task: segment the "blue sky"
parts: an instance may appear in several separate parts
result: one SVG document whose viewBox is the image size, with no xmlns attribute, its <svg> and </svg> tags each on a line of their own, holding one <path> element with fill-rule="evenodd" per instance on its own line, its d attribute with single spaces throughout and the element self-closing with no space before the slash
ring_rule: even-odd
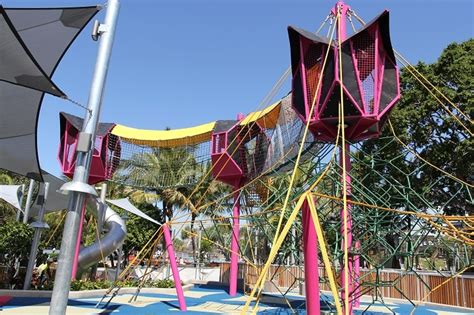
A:
<svg viewBox="0 0 474 315">
<path fill-rule="evenodd" d="M 232 119 L 240 112 L 246 113 L 256 109 L 264 97 L 289 64 L 289 49 L 286 26 L 293 25 L 314 31 L 326 16 L 335 1 L 263 0 L 222 1 L 214 0 L 123 0 L 102 110 L 101 121 L 115 122 L 137 128 L 156 129 L 187 127 L 219 119 Z M 394 47 L 413 63 L 420 61 L 433 62 L 448 43 L 464 41 L 473 36 L 474 30 L 473 2 L 469 0 L 370 0 L 347 1 L 366 22 L 386 8 L 391 11 L 391 34 Z M 98 44 L 90 39 L 90 24 L 71 48 L 53 77 L 58 85 L 73 99 L 86 105 Z M 59 138 L 59 110 L 83 116 L 84 111 L 60 99 L 48 96 L 44 102 L 39 121 L 39 146 L 41 166 L 59 176 L 60 171 L 56 157 Z M 63 1 L 3 0 L 4 7 L 19 7 L 92 5 L 104 2 L 82 1 Z M 97 17 L 103 21 L 104 9 Z M 286 94 L 286 89 L 279 94 Z"/>
</svg>

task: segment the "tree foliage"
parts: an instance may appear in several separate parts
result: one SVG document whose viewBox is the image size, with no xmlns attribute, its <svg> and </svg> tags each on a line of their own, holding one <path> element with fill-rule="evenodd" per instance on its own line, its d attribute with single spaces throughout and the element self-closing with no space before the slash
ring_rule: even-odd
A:
<svg viewBox="0 0 474 315">
<path fill-rule="evenodd" d="M 473 130 L 470 120 L 464 116 L 438 93 L 432 89 L 442 104 L 410 73 L 409 69 L 405 68 L 401 70 L 401 99 L 391 114 L 390 119 L 395 133 L 411 150 L 430 163 L 465 182 L 472 183 L 474 167 L 474 141 L 470 134 Z M 407 151 L 399 142 L 394 141 L 391 129 L 386 125 L 381 138 L 363 143 L 362 149 L 358 157 L 362 159 L 375 159 L 384 163 L 372 163 L 372 170 L 360 165 L 355 165 L 356 170 L 374 190 L 382 192 L 387 189 L 388 183 L 366 175 L 371 171 L 393 179 L 402 186 L 409 187 L 418 192 L 435 207 L 447 214 L 473 214 L 474 210 L 468 190 L 461 183 L 450 178 Z M 422 74 L 464 113 L 471 118 L 474 110 L 474 38 L 465 42 L 449 44 L 435 63 L 429 64 L 421 62 L 416 65 L 416 69 Z M 389 200 L 393 207 L 406 207 L 404 200 L 392 195 Z M 421 209 L 428 210 L 421 202 L 414 205 Z M 447 112 L 443 105 L 450 109 L 452 114 Z"/>
</svg>

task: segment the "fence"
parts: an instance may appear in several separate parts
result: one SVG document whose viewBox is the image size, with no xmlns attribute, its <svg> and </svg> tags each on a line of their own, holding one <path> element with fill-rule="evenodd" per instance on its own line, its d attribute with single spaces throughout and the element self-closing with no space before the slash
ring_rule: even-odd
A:
<svg viewBox="0 0 474 315">
<path fill-rule="evenodd" d="M 453 275 L 448 272 L 441 273 L 429 271 L 408 271 L 392 269 L 385 269 L 378 272 L 365 270 L 361 270 L 360 282 L 361 288 L 361 293 L 365 295 L 378 295 L 388 298 L 408 299 L 412 301 L 419 301 L 426 297 L 423 301 L 434 303 L 465 307 L 474 308 L 474 275 L 470 274 L 455 277 L 438 289 L 430 294 L 430 291 L 440 285 Z M 274 285 L 282 289 L 293 287 L 297 288 L 299 283 L 304 281 L 304 275 L 303 268 L 298 266 L 290 266 L 272 265 L 267 274 L 273 277 L 272 281 Z M 263 268 L 261 265 L 255 268 L 248 264 L 239 264 L 238 278 L 243 279 L 246 285 L 252 287 L 256 282 L 260 273 Z M 230 263 L 220 263 L 220 282 L 229 283 L 229 277 Z M 320 283 L 321 290 L 330 290 L 328 283 Z M 326 274 L 324 268 L 320 267 L 319 272 L 321 278 L 326 278 Z M 375 283 L 379 284 L 376 291 Z"/>
</svg>

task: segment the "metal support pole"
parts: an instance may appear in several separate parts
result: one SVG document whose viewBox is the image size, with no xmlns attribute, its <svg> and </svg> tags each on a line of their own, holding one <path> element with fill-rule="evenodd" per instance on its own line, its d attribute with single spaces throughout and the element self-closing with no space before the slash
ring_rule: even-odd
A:
<svg viewBox="0 0 474 315">
<path fill-rule="evenodd" d="M 102 233 L 105 213 L 105 209 L 106 209 L 105 205 L 107 190 L 107 184 L 102 182 L 100 194 L 100 199 L 102 203 L 98 210 L 97 221 L 97 229 L 98 231 L 96 237 L 96 242 L 98 242 L 100 238 Z M 97 264 L 94 264 L 91 270 L 90 277 L 95 280 L 97 275 Z"/>
<path fill-rule="evenodd" d="M 105 221 L 105 213 L 106 207 L 104 206 L 99 207 L 97 223 L 98 227 L 99 235 L 100 237 L 100 233 L 102 233 L 104 221 Z M 101 202 L 105 205 L 107 192 L 107 185 L 106 183 L 102 183 L 101 187 L 100 198 Z"/>
<path fill-rule="evenodd" d="M 119 279 L 120 272 L 121 268 L 121 264 L 123 259 L 123 244 L 121 244 L 119 249 L 118 250 L 117 261 L 115 273 L 115 281 L 118 281 Z M 126 227 L 126 223 L 129 218 L 127 214 L 127 212 L 125 212 L 125 213 L 122 217 L 123 220 Z M 105 195 L 104 197 L 104 202 L 105 200 Z M 102 199 L 102 196 L 101 197 Z"/>
<path fill-rule="evenodd" d="M 21 195 L 19 201 L 20 209 L 17 209 L 16 217 L 16 221 L 19 222 L 21 221 L 21 213 L 22 213 L 21 209 L 23 202 L 24 196 L 25 184 L 22 184 L 21 187 Z M 13 277 L 14 278 L 18 277 L 18 276 L 20 269 L 20 264 L 19 257 L 16 257 L 15 260 L 15 273 Z"/>
<path fill-rule="evenodd" d="M 291 235 L 292 233 L 292 246 L 291 244 L 292 250 L 290 258 L 290 265 L 294 266 L 296 264 L 296 260 L 295 256 L 298 251 L 297 250 L 297 244 L 296 231 L 296 227 L 297 226 L 293 225 Z"/>
<path fill-rule="evenodd" d="M 258 251 L 259 231 L 257 230 L 255 230 L 255 238 L 254 255 L 254 264 L 258 264 L 259 263 L 258 260 Z"/>
<path fill-rule="evenodd" d="M 352 227 L 351 206 L 348 202 L 346 209 L 341 209 L 341 221 L 342 248 L 344 255 L 349 255 L 347 265 L 344 260 L 341 276 L 341 287 L 342 285 L 341 296 L 344 307 L 344 314 L 348 315 L 353 314 L 353 306 L 350 300 L 353 296 L 354 268 L 354 260 L 349 254 L 352 247 Z M 344 166 L 346 170 L 346 177 L 341 179 L 343 182 L 341 186 L 344 187 L 344 183 L 347 190 L 342 192 L 349 199 L 351 195 L 351 184 L 350 171 L 351 167 L 350 154 L 350 144 L 348 143 L 341 144 L 340 156 L 341 170 Z M 346 22 L 347 14 L 350 9 L 343 1 L 338 1 L 333 10 L 333 14 L 340 14 L 340 18 L 338 20 L 338 38 L 341 42 L 345 40 L 347 36 L 346 27 Z M 343 159 L 343 151 L 345 148 L 345 159 Z M 348 294 L 349 301 L 346 300 L 346 294 Z"/>
<path fill-rule="evenodd" d="M 202 234 L 202 228 L 200 228 L 198 232 L 198 250 L 197 257 L 198 261 L 197 268 L 197 279 L 200 280 L 201 280 L 201 264 L 202 266 L 201 257 L 201 252 Z"/>
<path fill-rule="evenodd" d="M 97 59 L 90 91 L 88 103 L 88 110 L 86 113 L 82 130 L 85 135 L 90 135 L 91 143 L 89 150 L 77 151 L 76 165 L 73 180 L 70 186 L 70 197 L 63 235 L 52 297 L 49 312 L 50 315 L 62 315 L 66 313 L 67 304 L 69 295 L 75 247 L 75 242 L 77 238 L 82 208 L 84 204 L 86 197 L 91 191 L 86 184 L 88 180 L 94 140 L 99 120 L 100 112 L 104 89 L 113 43 L 116 25 L 120 4 L 118 0 L 109 0 L 104 24 L 99 26 L 100 38 Z"/>
<path fill-rule="evenodd" d="M 346 209 L 345 213 L 343 208 L 341 211 L 341 219 L 342 223 L 341 228 L 341 235 L 347 235 L 347 247 L 345 246 L 346 242 L 343 236 L 341 245 L 343 252 L 347 252 L 349 253 L 352 246 L 352 228 L 351 205 L 352 204 L 348 203 Z M 349 256 L 348 264 L 343 263 L 343 271 L 341 274 L 341 285 L 342 289 L 341 293 L 342 301 L 345 302 L 345 291 L 346 283 L 345 274 L 347 273 L 349 276 L 347 285 L 349 294 L 349 299 L 353 296 L 353 280 L 354 262 L 351 256 Z M 347 199 L 349 199 L 351 195 L 351 179 L 349 174 L 351 169 L 350 152 L 350 143 L 345 144 L 346 158 L 344 162 L 342 159 L 342 146 L 340 155 L 341 159 L 341 170 L 342 168 L 342 163 L 345 163 L 346 173 L 346 178 L 341 179 L 346 181 L 346 189 Z M 345 310 L 345 314 L 352 314 L 352 304 L 349 300 L 348 304 L 348 310 Z M 344 216 L 347 224 L 345 227 L 344 221 Z"/>
<path fill-rule="evenodd" d="M 25 184 L 22 184 L 21 187 L 21 195 L 19 201 L 20 208 L 22 207 L 23 201 L 24 196 Z M 20 222 L 21 215 L 22 211 L 19 209 L 17 209 L 16 220 L 18 222 Z"/>
<path fill-rule="evenodd" d="M 355 247 L 358 253 L 357 254 L 354 258 L 354 285 L 353 283 L 354 290 L 353 288 L 354 302 L 353 304 L 355 308 L 361 307 L 360 306 L 360 284 L 359 280 L 360 276 L 360 253 L 359 255 L 361 245 L 359 240 L 355 240 Z"/>
<path fill-rule="evenodd" d="M 78 267 L 78 263 L 80 248 L 82 240 L 82 233 L 86 210 L 86 203 L 85 201 L 81 212 L 79 227 L 79 230 L 77 236 L 77 238 L 75 244 L 75 250 L 72 271 L 71 281 L 77 280 L 76 279 Z"/>
<path fill-rule="evenodd" d="M 37 221 L 32 224 L 35 229 L 35 231 L 29 257 L 28 264 L 25 277 L 23 289 L 28 291 L 30 288 L 32 278 L 33 270 L 35 266 L 39 242 L 41 237 L 42 229 L 47 228 L 47 225 L 43 222 L 45 210 L 45 207 L 49 190 L 49 183 L 45 181 L 44 186 L 44 196 L 42 196 L 41 205 L 38 215 Z"/>
<path fill-rule="evenodd" d="M 239 246 L 240 220 L 240 190 L 236 186 L 234 194 L 233 219 L 233 227 L 231 245 L 231 253 L 230 274 L 229 295 L 234 297 L 237 293 L 237 284 L 238 270 L 239 250 Z"/>
<path fill-rule="evenodd" d="M 320 299 L 319 276 L 319 263 L 317 243 L 318 243 L 316 231 L 311 215 L 310 208 L 306 200 L 303 205 L 302 213 L 303 233 L 304 257 L 305 282 L 306 302 L 306 310 L 307 314 L 320 314 Z"/>
<path fill-rule="evenodd" d="M 180 279 L 180 277 L 176 261 L 176 258 L 171 238 L 171 234 L 168 225 L 164 224 L 162 227 L 165 240 L 166 248 L 169 258 L 170 264 L 172 271 L 173 277 L 175 284 L 176 291 L 181 311 L 186 311 L 187 309 L 183 291 Z"/>
<path fill-rule="evenodd" d="M 29 216 L 29 212 L 31 207 L 31 203 L 33 195 L 33 193 L 35 182 L 33 179 L 30 179 L 30 182 L 28 190 L 27 196 L 24 213 L 23 219 L 23 223 L 27 224 L 28 222 Z"/>
</svg>

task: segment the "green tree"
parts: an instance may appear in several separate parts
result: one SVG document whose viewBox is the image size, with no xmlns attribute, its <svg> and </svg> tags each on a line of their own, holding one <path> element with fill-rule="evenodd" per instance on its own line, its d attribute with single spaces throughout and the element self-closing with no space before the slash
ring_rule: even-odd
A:
<svg viewBox="0 0 474 315">
<path fill-rule="evenodd" d="M 27 225 L 13 220 L 3 222 L 0 226 L 0 263 L 7 267 L 8 283 L 10 285 L 14 284 L 15 280 L 14 278 L 16 268 L 15 263 L 16 259 L 18 258 L 20 262 L 26 263 L 29 253 L 33 236 L 33 229 Z"/>
<path fill-rule="evenodd" d="M 435 210 L 442 211 L 445 215 L 474 213 L 472 194 L 468 187 L 444 174 L 416 156 L 414 152 L 428 162 L 465 182 L 472 183 L 472 176 L 474 169 L 474 143 L 470 133 L 473 129 L 470 120 L 463 115 L 433 90 L 445 107 L 450 108 L 455 117 L 446 111 L 443 107 L 412 74 L 411 68 L 402 68 L 400 77 L 402 97 L 390 115 L 393 131 L 387 123 L 380 138 L 364 142 L 354 154 L 353 173 L 353 186 L 366 193 L 364 198 L 373 199 L 370 203 L 383 205 L 392 208 L 428 212 Z M 422 74 L 462 111 L 469 117 L 472 117 L 474 101 L 474 39 L 465 42 L 449 44 L 434 64 L 419 62 L 415 67 L 418 72 Z M 404 230 L 412 229 L 410 217 L 391 214 L 385 216 L 380 229 L 388 249 L 395 249 Z M 394 132 L 409 149 L 405 147 L 393 136 Z M 393 255 L 392 267 L 399 265 Z M 459 121 L 470 130 L 464 128 Z"/>
<path fill-rule="evenodd" d="M 467 130 L 459 124 L 458 119 L 472 132 L 472 123 L 449 104 L 440 97 L 446 107 L 450 108 L 455 117 L 448 113 L 443 107 L 413 76 L 405 67 L 401 72 L 401 99 L 393 111 L 390 118 L 396 135 L 415 152 L 423 158 L 444 171 L 466 182 L 472 183 L 472 175 L 474 171 L 474 141 Z M 387 163 L 372 164 L 379 174 L 389 177 L 423 195 L 424 199 L 429 200 L 432 207 L 439 207 L 447 214 L 474 214 L 474 209 L 469 191 L 463 185 L 410 154 L 397 141 L 393 141 L 391 129 L 386 126 L 381 139 L 364 142 L 361 151 L 368 153 L 360 159 L 383 161 Z M 462 111 L 471 118 L 474 110 L 474 38 L 465 42 L 450 44 L 442 53 L 437 62 L 432 64 L 418 63 L 415 68 L 421 73 L 441 91 Z M 372 182 L 372 187 L 380 191 L 386 190 L 385 183 L 366 176 L 366 183 Z M 395 200 L 396 196 L 389 196 L 393 207 L 405 207 L 403 199 Z M 359 173 L 366 173 L 366 167 L 360 167 Z M 427 209 L 420 201 L 416 206 Z M 409 183 L 406 174 L 410 174 Z M 405 154 L 403 159 L 398 157 Z"/>
</svg>

